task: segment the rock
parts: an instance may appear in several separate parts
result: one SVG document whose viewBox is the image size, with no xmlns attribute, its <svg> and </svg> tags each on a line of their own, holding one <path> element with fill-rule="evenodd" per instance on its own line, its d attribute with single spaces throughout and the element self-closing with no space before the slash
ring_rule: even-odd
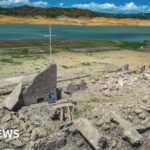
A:
<svg viewBox="0 0 150 150">
<path fill-rule="evenodd" d="M 83 79 L 79 84 L 80 90 L 84 90 L 87 89 L 87 84 Z"/>
<path fill-rule="evenodd" d="M 11 141 L 10 143 L 18 148 L 24 146 L 24 143 L 18 139 Z"/>
<path fill-rule="evenodd" d="M 118 82 L 119 86 L 123 87 L 124 86 L 124 82 L 123 79 L 119 79 Z"/>
<path fill-rule="evenodd" d="M 27 120 L 26 116 L 24 116 L 24 113 L 23 115 L 20 111 L 19 114 L 18 118 L 21 120 L 21 119 L 25 121 Z"/>
<path fill-rule="evenodd" d="M 150 112 L 150 108 L 149 107 L 141 106 L 141 110 L 142 109 L 145 111 Z"/>
<path fill-rule="evenodd" d="M 87 84 L 83 79 L 79 84 L 71 83 L 68 85 L 65 92 L 68 94 L 70 94 L 70 95 L 80 90 L 84 90 L 87 89 Z"/>
<path fill-rule="evenodd" d="M 144 120 L 146 117 L 147 116 L 143 113 L 141 113 L 138 115 L 139 119 L 140 119 Z"/>
<path fill-rule="evenodd" d="M 80 89 L 79 86 L 76 85 L 72 83 L 70 83 L 67 87 L 66 91 L 64 91 L 68 94 L 72 94 L 76 92 Z"/>
<path fill-rule="evenodd" d="M 146 119 L 141 122 L 141 126 L 136 127 L 137 131 L 139 131 L 141 133 L 145 132 L 150 129 L 150 117 Z"/>
<path fill-rule="evenodd" d="M 25 133 L 26 129 L 26 125 L 24 121 L 22 120 L 20 120 L 20 129 L 22 129 Z"/>
<path fill-rule="evenodd" d="M 112 121 L 114 121 L 118 123 L 119 123 L 119 125 L 123 128 L 124 132 L 125 139 L 126 137 L 128 141 L 129 140 L 130 143 L 135 146 L 135 145 L 139 145 L 141 144 L 141 140 L 142 136 L 137 132 L 135 128 L 133 128 L 129 122 L 120 117 L 117 113 L 113 112 L 111 112 L 112 116 Z"/>
<path fill-rule="evenodd" d="M 30 137 L 30 134 L 29 133 L 25 133 L 24 132 L 23 137 Z"/>
<path fill-rule="evenodd" d="M 4 108 L 1 108 L 0 111 L 0 121 L 4 115 Z"/>
<path fill-rule="evenodd" d="M 106 149 L 108 147 L 108 143 L 106 138 L 105 137 L 101 137 L 98 142 L 98 146 L 102 149 Z"/>
<path fill-rule="evenodd" d="M 129 69 L 129 64 L 125 64 L 122 68 L 124 68 L 122 69 L 128 71 Z"/>
<path fill-rule="evenodd" d="M 111 147 L 111 148 L 115 148 L 117 145 L 117 144 L 116 140 L 113 140 Z"/>
<path fill-rule="evenodd" d="M 148 118 L 141 122 L 141 123 L 145 128 L 150 129 L 150 117 Z"/>
<path fill-rule="evenodd" d="M 20 120 L 16 115 L 12 115 L 12 118 L 14 122 L 19 123 L 20 121 Z"/>
<path fill-rule="evenodd" d="M 36 144 L 35 143 L 34 141 L 30 141 L 29 146 L 32 147 Z"/>
<path fill-rule="evenodd" d="M 17 104 L 20 105 L 21 105 L 22 101 L 21 103 L 20 100 L 21 102 L 20 97 L 22 89 L 22 83 L 21 83 L 19 84 L 18 84 L 12 92 L 6 99 L 4 102 L 4 107 L 8 109 L 9 110 L 13 110 Z M 19 103 L 21 104 L 18 104 Z"/>
<path fill-rule="evenodd" d="M 138 115 L 142 113 L 142 110 L 137 108 L 137 109 L 134 110 L 134 112 Z"/>
<path fill-rule="evenodd" d="M 12 119 L 10 114 L 6 115 L 2 118 L 1 123 L 4 123 L 10 121 Z"/>
<path fill-rule="evenodd" d="M 34 128 L 31 134 L 31 138 L 32 140 L 36 140 L 37 138 L 41 138 L 45 136 L 46 136 L 46 131 L 42 128 Z"/>
<path fill-rule="evenodd" d="M 141 64 L 138 68 L 140 73 L 143 73 L 145 71 L 145 67 L 146 68 L 144 64 Z"/>
<path fill-rule="evenodd" d="M 99 139 L 103 138 L 102 137 L 102 135 L 100 135 L 97 129 L 93 127 L 91 123 L 86 119 L 82 118 L 78 118 L 80 119 L 74 120 L 74 122 L 73 122 L 76 129 L 77 130 L 81 133 L 84 138 L 91 144 L 89 145 L 92 145 L 94 149 L 98 150 L 99 148 L 98 144 L 97 146 Z"/>
</svg>

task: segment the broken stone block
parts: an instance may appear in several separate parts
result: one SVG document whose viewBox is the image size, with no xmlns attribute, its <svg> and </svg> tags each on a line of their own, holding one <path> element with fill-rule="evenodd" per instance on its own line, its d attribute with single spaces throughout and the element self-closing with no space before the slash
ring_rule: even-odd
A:
<svg viewBox="0 0 150 150">
<path fill-rule="evenodd" d="M 11 141 L 11 144 L 17 147 L 18 148 L 24 146 L 24 143 L 18 139 Z"/>
<path fill-rule="evenodd" d="M 145 70 L 146 66 L 143 64 L 141 64 L 141 66 L 140 64 L 138 68 L 140 73 L 143 73 Z"/>
<path fill-rule="evenodd" d="M 136 146 L 141 144 L 141 140 L 142 136 L 137 132 L 135 128 L 133 128 L 129 122 L 125 120 L 114 112 L 111 112 L 112 116 L 112 121 L 114 121 L 118 123 L 123 129 L 124 130 L 124 134 L 125 138 L 127 138 L 130 143 L 135 146 L 136 144 Z"/>
<path fill-rule="evenodd" d="M 138 132 L 142 133 L 150 129 L 150 117 L 146 119 L 141 122 L 141 126 L 136 127 L 137 131 L 140 131 Z"/>
<path fill-rule="evenodd" d="M 104 149 L 108 148 L 108 142 L 106 138 L 105 137 L 101 137 L 98 142 L 98 146 L 102 149 Z"/>
<path fill-rule="evenodd" d="M 129 64 L 125 64 L 122 68 L 124 69 L 122 70 L 128 71 L 129 69 Z"/>
<path fill-rule="evenodd" d="M 46 136 L 46 131 L 42 128 L 34 128 L 31 134 L 31 138 L 32 140 L 36 140 L 37 138 L 41 138 L 45 136 Z"/>
<path fill-rule="evenodd" d="M 72 94 L 80 90 L 84 90 L 87 89 L 87 85 L 85 81 L 83 79 L 81 82 L 77 84 L 73 83 L 70 83 L 67 87 L 65 92 L 68 94 Z"/>
<path fill-rule="evenodd" d="M 10 114 L 7 115 L 6 115 L 2 118 L 1 122 L 4 123 L 10 121 L 12 119 Z"/>
<path fill-rule="evenodd" d="M 87 84 L 83 79 L 79 84 L 80 90 L 84 90 L 87 89 Z"/>
<path fill-rule="evenodd" d="M 25 105 L 28 105 L 37 103 L 43 99 L 43 101 L 45 97 L 48 97 L 48 94 L 51 93 L 56 93 L 57 81 L 57 68 L 56 64 L 51 64 L 46 70 L 40 73 L 40 74 L 35 77 L 31 85 L 28 86 L 30 87 L 28 87 L 22 92 L 23 98 Z"/>
<path fill-rule="evenodd" d="M 13 110 L 17 104 L 18 102 L 19 104 L 21 92 L 22 90 L 22 84 L 20 84 L 22 83 L 18 84 L 12 92 L 6 99 L 4 102 L 4 107 L 8 109 L 9 110 Z"/>
<path fill-rule="evenodd" d="M 141 106 L 141 110 L 142 109 L 145 111 L 150 112 L 150 108 L 149 107 Z"/>
<path fill-rule="evenodd" d="M 93 126 L 88 120 L 83 118 L 79 118 L 79 119 L 73 121 L 75 122 L 73 122 L 76 129 L 77 130 L 81 133 L 84 138 L 91 144 L 89 145 L 92 145 L 94 149 L 98 150 L 99 148 L 98 144 L 99 138 L 100 140 L 102 136 L 94 126 L 93 128 Z"/>
<path fill-rule="evenodd" d="M 124 82 L 123 79 L 119 79 L 118 82 L 119 86 L 123 87 L 124 86 Z"/>
<path fill-rule="evenodd" d="M 150 73 L 144 73 L 144 76 L 149 79 L 150 79 Z"/>
<path fill-rule="evenodd" d="M 72 83 L 71 83 L 67 86 L 66 93 L 68 94 L 72 94 L 76 92 L 80 89 L 79 86 L 76 85 Z"/>
</svg>

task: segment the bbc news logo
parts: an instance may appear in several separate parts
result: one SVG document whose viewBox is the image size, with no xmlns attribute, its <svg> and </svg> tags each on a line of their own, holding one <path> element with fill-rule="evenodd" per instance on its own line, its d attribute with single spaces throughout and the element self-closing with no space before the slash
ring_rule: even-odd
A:
<svg viewBox="0 0 150 150">
<path fill-rule="evenodd" d="M 4 139 L 9 138 L 19 138 L 20 134 L 19 136 L 19 130 L 15 129 L 16 130 L 0 130 L 0 138 L 6 138 Z"/>
</svg>

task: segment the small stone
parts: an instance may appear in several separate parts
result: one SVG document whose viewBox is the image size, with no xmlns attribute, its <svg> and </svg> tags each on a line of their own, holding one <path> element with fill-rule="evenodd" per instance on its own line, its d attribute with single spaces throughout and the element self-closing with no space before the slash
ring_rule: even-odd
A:
<svg viewBox="0 0 150 150">
<path fill-rule="evenodd" d="M 138 68 L 140 73 L 143 73 L 145 71 L 145 67 L 146 68 L 144 64 L 141 64 Z"/>
<path fill-rule="evenodd" d="M 29 133 L 25 133 L 24 132 L 23 137 L 30 137 L 30 134 Z"/>
<path fill-rule="evenodd" d="M 34 141 L 31 141 L 29 145 L 32 147 L 36 144 L 35 143 Z"/>
<path fill-rule="evenodd" d="M 23 142 L 18 139 L 11 141 L 11 144 L 19 148 L 20 147 L 22 147 L 24 145 Z"/>
<path fill-rule="evenodd" d="M 117 144 L 116 140 L 113 140 L 111 147 L 111 148 L 115 148 L 117 145 Z"/>
<path fill-rule="evenodd" d="M 147 116 L 143 113 L 142 113 L 138 115 L 139 119 L 140 119 L 144 120 L 146 117 Z"/>
<path fill-rule="evenodd" d="M 31 139 L 26 137 L 25 137 L 24 136 L 23 141 L 27 142 Z"/>
<path fill-rule="evenodd" d="M 129 64 L 125 64 L 123 67 L 123 70 L 127 70 L 125 71 L 129 70 Z"/>
<path fill-rule="evenodd" d="M 16 115 L 12 115 L 12 120 L 13 118 L 14 122 L 19 123 L 20 121 L 19 119 Z"/>
<path fill-rule="evenodd" d="M 42 128 L 37 128 L 33 129 L 33 130 L 31 134 L 31 138 L 32 140 L 36 140 L 37 138 L 41 138 L 45 136 L 46 136 L 46 131 Z"/>
<path fill-rule="evenodd" d="M 80 90 L 84 90 L 87 89 L 87 83 L 83 80 L 79 83 L 80 89 Z"/>
<path fill-rule="evenodd" d="M 106 138 L 105 137 L 101 137 L 98 142 L 98 146 L 102 149 L 106 149 L 108 147 L 108 143 Z"/>
<path fill-rule="evenodd" d="M 10 121 L 12 119 L 10 114 L 8 114 L 4 116 L 1 121 L 2 123 Z"/>
<path fill-rule="evenodd" d="M 20 120 L 20 127 L 25 133 L 26 129 L 26 125 L 24 121 L 22 120 Z"/>
</svg>

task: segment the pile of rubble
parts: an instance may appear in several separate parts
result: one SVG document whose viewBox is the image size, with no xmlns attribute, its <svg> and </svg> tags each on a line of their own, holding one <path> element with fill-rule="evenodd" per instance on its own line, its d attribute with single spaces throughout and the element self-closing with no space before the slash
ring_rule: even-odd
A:
<svg viewBox="0 0 150 150">
<path fill-rule="evenodd" d="M 22 107 L 18 112 L 8 111 L 9 106 L 5 107 L 12 104 L 6 104 L 7 98 L 4 107 L 0 107 L 0 129 L 5 131 L 19 129 L 19 138 L 7 138 L 1 137 L 0 142 L 1 148 L 5 150 L 11 149 L 26 150 L 42 150 L 58 150 L 56 149 L 65 150 L 67 149 L 72 150 L 76 149 L 79 150 L 89 150 L 93 149 L 98 150 L 150 150 L 150 98 L 150 73 L 142 64 L 138 71 L 129 70 L 129 66 L 125 65 L 123 70 L 111 73 L 104 77 L 89 80 L 67 85 L 63 90 L 65 94 L 68 94 L 68 100 L 61 99 L 55 103 L 49 104 L 46 102 L 36 104 Z M 74 119 L 74 112 L 76 109 L 76 103 L 79 104 L 81 100 L 88 100 L 93 97 L 93 95 L 98 97 L 99 99 L 110 100 L 108 101 L 97 101 L 92 103 L 92 106 L 87 114 L 83 114 L 81 118 Z M 19 84 L 18 87 L 23 85 Z"/>
<path fill-rule="evenodd" d="M 108 150 L 112 149 L 117 150 L 133 150 L 137 149 L 142 150 L 146 150 L 150 149 L 150 91 L 150 74 L 149 70 L 145 71 L 142 66 L 142 70 L 139 71 L 125 70 L 118 72 L 112 73 L 103 78 L 96 79 L 88 82 L 88 89 L 83 92 L 77 92 L 72 96 L 80 101 L 87 95 L 84 93 L 89 93 L 86 98 L 88 99 L 92 98 L 93 95 L 98 97 L 100 102 L 96 101 L 95 105 L 93 104 L 92 108 L 87 114 L 83 115 L 84 119 L 82 118 L 78 120 L 77 126 L 82 134 L 87 139 L 94 149 L 104 149 Z M 110 100 L 109 101 L 100 101 L 101 99 Z M 86 116 L 87 120 L 84 120 Z M 88 131 L 85 131 L 86 127 Z M 91 103 L 93 101 L 88 101 Z M 90 128 L 94 128 L 95 132 L 94 130 Z"/>
</svg>

